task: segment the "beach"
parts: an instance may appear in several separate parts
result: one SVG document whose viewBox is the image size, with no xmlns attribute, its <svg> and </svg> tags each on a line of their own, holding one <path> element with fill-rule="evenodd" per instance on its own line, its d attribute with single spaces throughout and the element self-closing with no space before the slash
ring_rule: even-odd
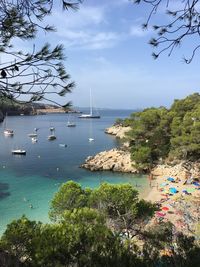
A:
<svg viewBox="0 0 200 267">
<path fill-rule="evenodd" d="M 199 215 L 200 193 L 200 188 L 199 183 L 194 180 L 191 182 L 186 182 L 185 177 L 184 179 L 180 177 L 175 178 L 167 176 L 155 176 L 151 182 L 151 189 L 149 193 L 144 199 L 158 204 L 159 209 L 151 221 L 150 225 L 160 221 L 170 222 L 174 224 L 176 231 L 183 231 L 190 235 L 198 235 L 197 230 L 197 226 L 200 219 Z"/>
</svg>

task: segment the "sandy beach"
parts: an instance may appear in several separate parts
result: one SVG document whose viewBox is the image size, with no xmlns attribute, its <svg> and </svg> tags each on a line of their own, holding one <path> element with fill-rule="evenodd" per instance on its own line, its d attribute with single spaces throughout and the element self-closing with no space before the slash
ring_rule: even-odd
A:
<svg viewBox="0 0 200 267">
<path fill-rule="evenodd" d="M 189 234 L 196 235 L 200 235 L 197 232 L 197 225 L 200 221 L 200 212 L 199 208 L 200 200 L 200 188 L 199 183 L 194 180 L 190 183 L 189 180 L 187 184 L 186 179 L 168 177 L 170 176 L 154 176 L 154 180 L 150 181 L 151 187 L 151 191 L 144 199 L 158 204 L 159 209 L 156 213 L 150 224 L 155 223 L 161 221 L 169 221 L 173 223 L 176 231 L 183 231 L 183 230 Z"/>
</svg>

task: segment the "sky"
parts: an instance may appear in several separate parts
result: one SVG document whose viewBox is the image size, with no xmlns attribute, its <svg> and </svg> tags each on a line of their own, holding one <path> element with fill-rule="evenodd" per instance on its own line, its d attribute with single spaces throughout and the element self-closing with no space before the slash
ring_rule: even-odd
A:
<svg viewBox="0 0 200 267">
<path fill-rule="evenodd" d="M 33 41 L 38 49 L 44 42 L 48 42 L 53 46 L 57 44 L 64 44 L 66 59 L 65 65 L 72 79 L 76 83 L 76 87 L 72 93 L 67 95 L 65 101 L 72 101 L 74 106 L 84 107 L 89 106 L 89 92 L 91 87 L 93 100 L 93 106 L 101 108 L 115 108 L 132 109 L 156 106 L 170 106 L 174 99 L 182 98 L 195 92 L 199 92 L 199 53 L 190 65 L 185 64 L 182 59 L 184 55 L 189 55 L 193 44 L 193 40 L 189 40 L 173 53 L 170 58 L 164 53 L 159 59 L 155 60 L 151 57 L 152 49 L 148 43 L 149 39 L 155 35 L 151 28 L 147 31 L 142 30 L 141 25 L 146 19 L 149 13 L 149 6 L 135 5 L 128 0 L 85 0 L 78 11 L 72 11 L 64 12 L 59 4 L 53 11 L 52 15 L 45 20 L 46 23 L 53 25 L 57 28 L 57 32 L 45 34 L 40 32 L 37 39 Z M 165 15 L 165 7 L 161 7 L 157 14 L 155 19 L 160 23 L 168 19 Z M 33 44 L 18 41 L 17 45 L 28 48 Z M 179 1 L 173 0 L 173 5 Z"/>
</svg>

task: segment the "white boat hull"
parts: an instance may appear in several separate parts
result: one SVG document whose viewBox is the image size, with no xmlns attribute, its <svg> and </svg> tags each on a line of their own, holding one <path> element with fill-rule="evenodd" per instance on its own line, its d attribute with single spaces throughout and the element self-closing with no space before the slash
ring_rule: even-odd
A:
<svg viewBox="0 0 200 267">
<path fill-rule="evenodd" d="M 26 151 L 25 150 L 17 149 L 18 150 L 14 150 L 10 151 L 13 153 L 11 154 L 18 155 L 26 155 Z"/>
</svg>

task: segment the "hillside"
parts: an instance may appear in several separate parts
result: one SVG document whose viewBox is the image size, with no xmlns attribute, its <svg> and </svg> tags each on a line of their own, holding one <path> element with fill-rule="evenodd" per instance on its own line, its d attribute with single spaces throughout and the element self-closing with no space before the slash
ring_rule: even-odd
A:
<svg viewBox="0 0 200 267">
<path fill-rule="evenodd" d="M 155 164 L 166 162 L 169 163 L 174 163 L 181 160 L 187 161 L 197 161 L 200 156 L 200 95 L 197 92 L 181 100 L 175 100 L 171 107 L 167 110 L 165 107 L 153 108 L 148 108 L 140 112 L 133 113 L 130 117 L 124 121 L 125 126 L 130 126 L 131 130 L 126 133 L 126 139 L 130 142 L 131 157 L 137 168 L 141 169 L 150 168 Z"/>
</svg>

